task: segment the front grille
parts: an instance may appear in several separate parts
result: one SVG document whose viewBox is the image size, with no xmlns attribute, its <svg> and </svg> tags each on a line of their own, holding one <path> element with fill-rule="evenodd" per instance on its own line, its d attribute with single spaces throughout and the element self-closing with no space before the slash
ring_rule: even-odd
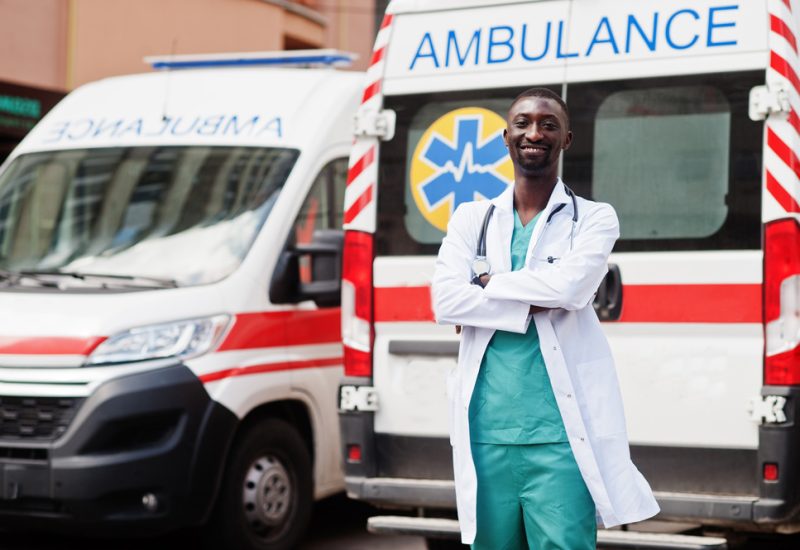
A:
<svg viewBox="0 0 800 550">
<path fill-rule="evenodd" d="M 82 398 L 23 397 L 11 396 L 1 396 L 0 401 L 0 440 L 29 440 L 52 441 L 61 436 L 68 428 L 83 400 Z"/>
</svg>

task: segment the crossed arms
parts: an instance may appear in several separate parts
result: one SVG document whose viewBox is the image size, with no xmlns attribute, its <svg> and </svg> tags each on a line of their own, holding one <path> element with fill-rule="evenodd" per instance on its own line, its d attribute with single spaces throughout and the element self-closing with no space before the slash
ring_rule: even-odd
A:
<svg viewBox="0 0 800 550">
<path fill-rule="evenodd" d="M 524 333 L 527 328 L 529 314 L 551 309 L 579 310 L 588 305 L 606 273 L 608 257 L 619 234 L 618 221 L 613 208 L 605 204 L 587 203 L 593 207 L 583 209 L 579 227 L 575 234 L 572 249 L 564 254 L 558 263 L 524 267 L 518 271 L 487 275 L 485 289 L 471 283 L 471 265 L 474 258 L 480 218 L 474 204 L 463 205 L 456 210 L 448 226 L 448 230 L 439 252 L 432 286 L 433 307 L 437 323 L 478 327 Z"/>
</svg>

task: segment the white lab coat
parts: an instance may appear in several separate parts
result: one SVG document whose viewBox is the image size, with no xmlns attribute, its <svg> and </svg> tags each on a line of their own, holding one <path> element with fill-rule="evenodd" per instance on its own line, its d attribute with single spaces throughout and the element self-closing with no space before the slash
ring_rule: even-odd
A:
<svg viewBox="0 0 800 550">
<path fill-rule="evenodd" d="M 434 311 L 438 323 L 463 325 L 457 367 L 448 375 L 447 384 L 458 513 L 463 543 L 471 544 L 475 539 L 477 478 L 471 454 L 468 407 L 484 352 L 495 330 L 525 333 L 530 319 L 529 304 L 555 309 L 533 315 L 540 340 L 542 354 L 575 459 L 596 506 L 598 523 L 607 527 L 644 520 L 660 511 L 648 484 L 630 459 L 623 408 L 611 351 L 590 302 L 607 271 L 607 259 L 619 234 L 617 215 L 610 205 L 577 198 L 578 218 L 572 237 L 573 203 L 560 179 L 535 225 L 524 268 L 511 273 L 510 246 L 514 223 L 513 186 L 491 201 L 496 206 L 486 236 L 487 257 L 492 269 L 492 277 L 485 289 L 470 283 L 479 234 L 489 201 L 460 204 L 451 219 L 437 259 L 432 288 Z M 565 206 L 548 221 L 549 214 L 563 202 Z"/>
</svg>

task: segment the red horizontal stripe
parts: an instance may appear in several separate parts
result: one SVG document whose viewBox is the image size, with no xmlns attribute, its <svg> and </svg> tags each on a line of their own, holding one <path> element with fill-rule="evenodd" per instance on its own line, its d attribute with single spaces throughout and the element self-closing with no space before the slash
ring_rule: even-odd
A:
<svg viewBox="0 0 800 550">
<path fill-rule="evenodd" d="M 392 24 L 393 19 L 393 15 L 391 14 L 386 14 L 383 19 L 380 28 L 381 30 L 388 27 Z M 789 0 L 784 0 L 787 1 Z"/>
<path fill-rule="evenodd" d="M 800 160 L 788 145 L 770 128 L 768 128 L 767 135 L 767 144 L 793 171 L 800 179 Z"/>
<path fill-rule="evenodd" d="M 762 323 L 762 284 L 686 284 L 684 285 L 624 285 L 623 290 L 623 303 L 622 314 L 619 322 L 705 323 Z"/>
<path fill-rule="evenodd" d="M 218 350 L 222 351 L 329 343 L 336 343 L 341 341 L 341 315 L 339 307 L 315 310 L 300 310 L 248 313 L 238 314 L 232 328 Z"/>
<path fill-rule="evenodd" d="M 623 289 L 623 310 L 619 322 L 700 323 L 760 323 L 762 319 L 762 284 L 677 284 L 673 285 L 625 285 Z M 375 322 L 422 322 L 433 321 L 433 317 L 429 287 L 377 287 L 375 291 Z"/>
<path fill-rule="evenodd" d="M 373 163 L 375 159 L 375 147 L 371 146 L 367 151 L 348 171 L 347 182 L 347 186 L 358 177 L 362 173 L 365 168 Z"/>
<path fill-rule="evenodd" d="M 347 224 L 351 223 L 372 200 L 372 185 L 370 185 L 362 195 L 345 211 L 343 223 Z"/>
<path fill-rule="evenodd" d="M 382 60 L 384 56 L 386 50 L 386 46 L 380 48 L 373 51 L 372 56 L 370 62 L 370 66 L 374 65 Z"/>
<path fill-rule="evenodd" d="M 790 44 L 795 52 L 797 52 L 797 47 L 795 37 L 791 30 L 782 19 L 774 15 L 770 15 L 770 26 L 772 31 L 784 37 Z"/>
<path fill-rule="evenodd" d="M 204 383 L 207 383 L 233 377 L 265 373 L 319 367 L 328 367 L 339 366 L 343 364 L 342 357 L 315 359 L 302 361 L 282 362 L 255 365 L 244 367 L 238 367 L 210 373 L 202 375 L 198 378 Z"/>
<path fill-rule="evenodd" d="M 88 355 L 98 347 L 107 337 L 72 338 L 64 337 L 20 337 L 0 336 L 0 354 L 37 355 Z"/>
<path fill-rule="evenodd" d="M 794 87 L 796 92 L 800 94 L 800 79 L 797 74 L 788 62 L 774 51 L 772 51 L 770 55 L 770 67 L 789 80 Z"/>
<path fill-rule="evenodd" d="M 786 212 L 800 212 L 800 206 L 799 204 L 768 170 L 766 173 L 766 186 L 767 190 L 781 206 Z"/>
<path fill-rule="evenodd" d="M 379 93 L 381 89 L 381 81 L 377 80 L 365 88 L 362 99 L 362 103 L 364 103 Z"/>
<path fill-rule="evenodd" d="M 389 288 L 375 287 L 374 292 L 375 308 L 374 313 L 376 322 L 428 321 L 434 321 L 430 292 L 430 287 L 399 287 Z"/>
</svg>

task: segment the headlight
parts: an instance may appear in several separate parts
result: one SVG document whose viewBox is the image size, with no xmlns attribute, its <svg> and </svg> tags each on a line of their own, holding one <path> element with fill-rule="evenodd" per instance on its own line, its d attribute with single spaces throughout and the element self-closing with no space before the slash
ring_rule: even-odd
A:
<svg viewBox="0 0 800 550">
<path fill-rule="evenodd" d="M 230 323 L 230 315 L 218 315 L 211 317 L 187 320 L 135 328 L 113 335 L 103 342 L 87 359 L 87 365 L 93 365 L 128 362 L 173 357 L 185 359 L 204 354 L 216 345 Z"/>
</svg>

